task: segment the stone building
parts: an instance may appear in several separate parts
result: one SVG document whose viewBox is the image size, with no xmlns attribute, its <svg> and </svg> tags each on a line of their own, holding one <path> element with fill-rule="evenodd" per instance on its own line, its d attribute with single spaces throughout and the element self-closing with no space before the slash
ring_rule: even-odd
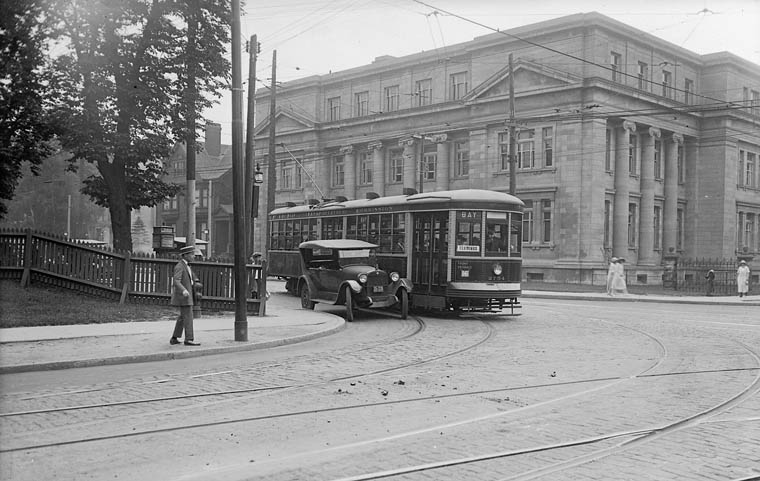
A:
<svg viewBox="0 0 760 481">
<path fill-rule="evenodd" d="M 369 191 L 385 195 L 400 194 L 405 186 L 421 191 L 467 188 L 509 191 L 509 54 L 513 56 L 512 78 L 516 130 L 516 194 L 525 201 L 524 242 L 525 277 L 532 279 L 600 282 L 609 256 L 625 257 L 638 283 L 660 283 L 664 263 L 673 257 L 747 258 L 760 251 L 760 66 L 726 52 L 700 55 L 597 13 L 578 14 L 479 37 L 465 43 L 402 57 L 379 57 L 369 65 L 289 82 L 276 91 L 276 206 L 323 197 L 363 198 Z M 257 94 L 256 158 L 268 169 L 269 90 Z"/>
</svg>

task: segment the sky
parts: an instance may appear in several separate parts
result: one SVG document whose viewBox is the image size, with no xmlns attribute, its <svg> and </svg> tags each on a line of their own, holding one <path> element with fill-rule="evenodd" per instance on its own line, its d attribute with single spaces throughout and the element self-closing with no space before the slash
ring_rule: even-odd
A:
<svg viewBox="0 0 760 481">
<path fill-rule="evenodd" d="M 577 13 L 595 11 L 699 54 L 727 51 L 760 65 L 760 0 L 529 0 L 276 0 L 270 1 L 242 0 L 241 32 L 242 46 L 255 33 L 261 46 L 257 67 L 257 90 L 270 83 L 273 50 L 277 50 L 277 81 L 282 83 L 314 75 L 320 75 L 369 64 L 377 57 L 385 55 L 402 56 L 449 46 L 491 33 L 496 29 L 504 30 Z M 222 143 L 231 144 L 231 95 L 226 94 L 216 107 L 204 112 L 205 119 L 222 124 Z M 241 62 L 245 92 L 248 88 L 248 55 L 244 50 Z"/>
</svg>

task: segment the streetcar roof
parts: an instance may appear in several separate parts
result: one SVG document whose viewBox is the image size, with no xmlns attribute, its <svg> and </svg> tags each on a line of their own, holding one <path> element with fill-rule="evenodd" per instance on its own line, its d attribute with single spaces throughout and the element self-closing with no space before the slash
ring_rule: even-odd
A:
<svg viewBox="0 0 760 481">
<path fill-rule="evenodd" d="M 371 199 L 359 199 L 340 201 L 330 201 L 319 204 L 277 208 L 270 212 L 271 215 L 300 213 L 314 211 L 321 211 L 326 212 L 333 211 L 339 216 L 341 211 L 345 209 L 360 208 L 378 206 L 394 206 L 412 205 L 420 203 L 472 202 L 486 204 L 490 203 L 509 204 L 520 208 L 524 207 L 524 203 L 518 198 L 509 194 L 490 190 L 474 189 L 458 189 L 460 190 L 439 191 L 427 192 L 409 195 L 401 195 L 382 197 Z"/>
<path fill-rule="evenodd" d="M 302 242 L 299 246 L 299 249 L 368 249 L 377 248 L 378 245 L 359 240 L 349 239 L 330 239 L 326 240 L 314 240 Z"/>
</svg>

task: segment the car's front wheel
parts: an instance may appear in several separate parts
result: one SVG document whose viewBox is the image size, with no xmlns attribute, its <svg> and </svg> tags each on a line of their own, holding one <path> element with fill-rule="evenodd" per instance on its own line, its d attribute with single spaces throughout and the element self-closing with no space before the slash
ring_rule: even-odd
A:
<svg viewBox="0 0 760 481">
<path fill-rule="evenodd" d="M 399 305 L 400 309 L 401 319 L 407 319 L 409 311 L 409 295 L 406 289 L 400 289 L 399 298 Z"/>
<path fill-rule="evenodd" d="M 347 322 L 352 322 L 355 317 L 355 312 L 353 300 L 352 292 L 350 287 L 346 287 L 345 292 L 346 317 Z"/>
<path fill-rule="evenodd" d="M 300 292 L 301 304 L 302 308 L 307 309 L 313 310 L 315 305 L 314 301 L 311 301 L 309 289 L 308 284 L 304 283 L 301 288 Z"/>
</svg>

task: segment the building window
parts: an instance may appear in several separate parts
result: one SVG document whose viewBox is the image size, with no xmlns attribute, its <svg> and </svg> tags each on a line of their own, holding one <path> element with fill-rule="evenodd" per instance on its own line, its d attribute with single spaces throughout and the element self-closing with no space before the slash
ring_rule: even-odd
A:
<svg viewBox="0 0 760 481">
<path fill-rule="evenodd" d="M 209 205 L 209 194 L 208 187 L 204 186 L 199 189 L 196 189 L 195 198 L 195 202 L 197 207 L 201 209 L 206 209 Z"/>
<path fill-rule="evenodd" d="M 341 106 L 341 101 L 340 97 L 334 97 L 328 99 L 328 121 L 335 121 L 340 120 Z"/>
<path fill-rule="evenodd" d="M 678 251 L 683 250 L 684 240 L 685 215 L 684 209 L 678 207 L 677 212 L 677 226 L 676 247 Z"/>
<path fill-rule="evenodd" d="M 372 173 L 373 164 L 372 159 L 368 151 L 363 151 L 358 153 L 358 160 L 360 176 L 360 184 L 366 185 L 368 184 L 372 184 L 373 180 Z"/>
<path fill-rule="evenodd" d="M 750 213 L 745 214 L 744 231 L 742 251 L 746 247 L 749 251 L 753 251 L 755 242 L 754 241 L 754 222 L 755 216 Z"/>
<path fill-rule="evenodd" d="M 636 248 L 637 232 L 637 205 L 634 203 L 629 203 L 628 222 L 628 244 L 629 248 Z"/>
<path fill-rule="evenodd" d="M 399 109 L 399 85 L 385 87 L 384 91 L 385 105 L 385 111 L 388 112 L 395 111 Z"/>
<path fill-rule="evenodd" d="M 662 210 L 662 206 L 655 206 L 654 209 L 653 230 L 654 234 L 653 247 L 656 251 L 661 249 L 661 230 Z"/>
<path fill-rule="evenodd" d="M 437 144 L 428 144 L 424 145 L 424 150 L 422 158 L 421 172 L 422 172 L 424 180 L 436 180 L 437 160 Z"/>
<path fill-rule="evenodd" d="M 662 96 L 669 98 L 673 97 L 672 96 L 672 73 L 663 69 L 662 74 Z"/>
<path fill-rule="evenodd" d="M 642 90 L 648 90 L 648 78 L 649 80 L 648 64 L 642 62 L 638 62 L 638 88 Z"/>
<path fill-rule="evenodd" d="M 510 169 L 509 132 L 500 132 L 498 135 L 499 157 L 500 161 L 500 170 L 507 171 Z"/>
<path fill-rule="evenodd" d="M 459 100 L 465 97 L 467 93 L 468 86 L 467 79 L 467 72 L 462 72 L 460 73 L 452 74 L 450 77 L 450 96 L 451 100 Z"/>
<path fill-rule="evenodd" d="M 737 186 L 742 187 L 744 184 L 744 167 L 745 151 L 739 151 L 737 174 Z"/>
<path fill-rule="evenodd" d="M 751 92 L 751 113 L 754 115 L 760 115 L 760 92 L 753 90 Z"/>
<path fill-rule="evenodd" d="M 605 171 L 612 172 L 612 131 L 607 128 L 605 138 Z"/>
<path fill-rule="evenodd" d="M 654 175 L 655 179 L 662 179 L 661 164 L 661 158 L 662 144 L 660 139 L 654 138 L 654 150 L 653 154 L 654 156 L 653 160 L 654 166 Z"/>
<path fill-rule="evenodd" d="M 534 223 L 533 200 L 524 200 L 525 206 L 523 211 L 522 232 L 522 241 L 524 244 L 533 242 L 533 227 Z"/>
<path fill-rule="evenodd" d="M 454 142 L 454 148 L 456 168 L 456 176 L 461 177 L 465 177 L 469 175 L 469 140 L 463 140 Z"/>
<path fill-rule="evenodd" d="M 545 167 L 553 167 L 553 127 L 545 127 L 542 129 L 543 145 L 543 158 Z"/>
<path fill-rule="evenodd" d="M 616 82 L 620 82 L 622 77 L 621 78 L 622 55 L 613 51 L 610 55 L 610 65 L 612 72 L 612 81 Z"/>
<path fill-rule="evenodd" d="M 535 165 L 535 157 L 534 134 L 534 130 L 520 130 L 517 135 L 517 165 L 519 169 L 532 169 Z"/>
<path fill-rule="evenodd" d="M 164 200 L 163 206 L 164 210 L 177 210 L 178 208 L 178 200 L 177 196 Z"/>
<path fill-rule="evenodd" d="M 756 157 L 754 153 L 748 152 L 746 154 L 745 170 L 744 185 L 751 188 L 755 187 L 755 179 L 754 181 L 755 173 L 755 159 Z"/>
<path fill-rule="evenodd" d="M 345 166 L 344 164 L 345 160 L 343 155 L 335 155 L 332 157 L 333 187 L 343 186 L 345 182 L 345 174 L 344 170 Z"/>
<path fill-rule="evenodd" d="M 546 244 L 551 243 L 552 235 L 552 201 L 548 199 L 542 199 L 542 236 L 541 241 Z"/>
<path fill-rule="evenodd" d="M 293 166 L 283 162 L 280 174 L 279 183 L 280 183 L 279 188 L 282 190 L 288 190 L 293 188 Z"/>
<path fill-rule="evenodd" d="M 604 247 L 607 248 L 611 247 L 611 226 L 612 206 L 612 202 L 609 200 L 605 200 L 604 207 Z"/>
<path fill-rule="evenodd" d="M 694 104 L 694 81 L 690 79 L 686 78 L 684 81 L 684 103 L 689 104 Z"/>
<path fill-rule="evenodd" d="M 358 117 L 365 116 L 369 114 L 369 92 L 365 91 L 363 92 L 359 92 L 355 94 L 355 98 L 356 116 Z"/>
<path fill-rule="evenodd" d="M 684 149 L 683 145 L 679 144 L 677 146 L 677 158 L 678 180 L 678 184 L 685 184 L 685 174 L 684 153 Z"/>
<path fill-rule="evenodd" d="M 629 137 L 628 155 L 629 159 L 629 171 L 630 175 L 637 175 L 638 171 L 637 156 L 637 142 L 638 138 L 636 134 L 630 132 Z"/>
<path fill-rule="evenodd" d="M 403 149 L 389 149 L 389 154 L 390 160 L 389 164 L 390 170 L 390 182 L 402 182 L 403 180 L 404 161 L 403 156 Z"/>
<path fill-rule="evenodd" d="M 425 79 L 423 80 L 416 81 L 415 86 L 416 106 L 424 106 L 432 104 L 432 79 Z"/>
</svg>

